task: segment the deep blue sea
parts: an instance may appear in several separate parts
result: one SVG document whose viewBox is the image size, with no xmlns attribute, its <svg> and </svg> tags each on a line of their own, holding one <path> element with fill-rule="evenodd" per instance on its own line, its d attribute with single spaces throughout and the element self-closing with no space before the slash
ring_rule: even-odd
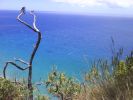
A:
<svg viewBox="0 0 133 100">
<path fill-rule="evenodd" d="M 82 72 L 83 72 L 89 69 L 89 63 L 95 59 L 101 58 L 105 59 L 110 57 L 111 53 L 111 37 L 114 37 L 116 49 L 123 47 L 125 54 L 132 50 L 133 50 L 133 18 L 115 17 L 109 17 L 81 15 L 60 14 L 56 13 L 51 13 L 45 12 L 43 13 L 36 13 L 37 17 L 37 26 L 41 31 L 43 36 L 41 44 L 37 53 L 34 60 L 33 67 L 33 80 L 37 82 L 41 78 L 45 79 L 51 70 L 53 66 L 57 66 L 58 70 L 62 71 L 70 75 L 78 76 L 82 76 Z M 28 61 L 37 37 L 36 38 L 37 34 L 28 29 L 27 27 L 19 23 L 16 19 L 16 17 L 19 12 L 15 11 L 0 11 L 0 73 L 2 74 L 3 67 L 8 60 L 13 61 L 13 58 L 21 58 Z M 9 77 L 18 75 L 16 76 L 22 77 L 27 75 L 27 73 L 24 74 L 20 71 L 10 66 L 9 67 L 7 72 Z M 32 16 L 27 13 L 23 19 L 32 25 Z"/>
</svg>

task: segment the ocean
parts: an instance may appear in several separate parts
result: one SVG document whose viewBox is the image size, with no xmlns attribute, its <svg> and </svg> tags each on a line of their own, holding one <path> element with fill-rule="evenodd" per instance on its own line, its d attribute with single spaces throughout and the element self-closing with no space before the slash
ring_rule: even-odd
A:
<svg viewBox="0 0 133 100">
<path fill-rule="evenodd" d="M 59 71 L 64 72 L 69 75 L 81 77 L 85 71 L 89 70 L 90 64 L 93 60 L 101 58 L 104 59 L 109 59 L 111 56 L 111 36 L 115 42 L 115 48 L 118 49 L 122 47 L 124 49 L 124 53 L 127 54 L 133 49 L 133 18 L 119 17 L 100 16 L 86 15 L 78 15 L 43 12 L 39 13 L 37 11 L 37 25 L 42 33 L 42 39 L 41 43 L 34 60 L 33 67 L 33 81 L 38 81 L 41 79 L 46 79 L 53 66 L 56 66 Z M 27 61 L 29 60 L 30 55 L 32 51 L 37 38 L 37 34 L 30 30 L 28 28 L 17 21 L 16 18 L 19 12 L 17 11 L 0 11 L 0 74 L 1 74 L 6 61 L 14 61 L 14 58 L 21 58 Z M 12 66 L 9 66 L 7 72 L 9 78 L 18 77 L 26 77 L 27 73 L 26 71 L 24 72 L 18 70 Z M 23 19 L 31 25 L 34 18 L 27 13 Z"/>
</svg>

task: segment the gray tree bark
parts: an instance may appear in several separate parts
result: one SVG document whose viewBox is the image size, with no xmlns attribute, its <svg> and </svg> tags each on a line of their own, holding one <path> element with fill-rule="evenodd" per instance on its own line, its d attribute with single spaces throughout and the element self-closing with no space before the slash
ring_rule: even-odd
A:
<svg viewBox="0 0 133 100">
<path fill-rule="evenodd" d="M 35 57 L 35 56 L 40 44 L 42 35 L 38 28 L 36 26 L 36 14 L 35 16 L 34 11 L 31 11 L 30 13 L 34 18 L 33 22 L 33 26 L 30 25 L 21 19 L 20 17 L 25 14 L 25 7 L 22 7 L 21 11 L 20 9 L 20 13 L 17 17 L 17 20 L 21 23 L 28 27 L 28 28 L 32 30 L 36 33 L 37 33 L 37 40 L 35 44 L 35 46 L 32 52 L 28 63 L 20 59 L 15 59 L 15 61 L 18 61 L 22 63 L 27 65 L 27 67 L 25 68 L 23 68 L 15 63 L 11 61 L 7 61 L 5 65 L 3 71 L 3 75 L 5 79 L 6 77 L 6 70 L 9 64 L 10 64 L 17 68 L 18 69 L 23 71 L 29 69 L 28 74 L 28 84 L 29 96 L 28 100 L 33 100 L 33 94 L 32 79 L 32 73 L 33 61 Z"/>
</svg>

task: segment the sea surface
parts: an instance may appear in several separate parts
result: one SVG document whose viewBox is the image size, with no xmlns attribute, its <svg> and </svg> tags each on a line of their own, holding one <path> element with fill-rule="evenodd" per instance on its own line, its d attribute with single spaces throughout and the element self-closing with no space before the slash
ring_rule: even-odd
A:
<svg viewBox="0 0 133 100">
<path fill-rule="evenodd" d="M 113 37 L 115 44 L 116 49 L 120 48 L 124 48 L 124 53 L 127 54 L 133 49 L 133 18 L 115 17 L 100 16 L 78 15 L 64 14 L 44 12 L 38 13 L 37 11 L 37 25 L 42 33 L 42 39 L 41 43 L 34 60 L 33 67 L 33 81 L 38 81 L 41 79 L 46 79 L 47 75 L 51 71 L 53 66 L 56 66 L 58 70 L 66 73 L 70 75 L 82 77 L 84 71 L 89 70 L 89 66 L 92 61 L 99 58 L 108 59 L 111 57 L 111 37 Z M 17 21 L 16 18 L 19 12 L 17 11 L 0 11 L 0 74 L 2 74 L 2 70 L 4 66 L 6 61 L 14 61 L 14 58 L 21 58 L 28 61 L 32 51 L 38 35 Z M 26 71 L 24 72 L 18 70 L 12 66 L 9 66 L 7 72 L 9 78 L 16 77 L 26 77 L 27 73 Z M 33 17 L 27 13 L 23 19 L 32 25 Z"/>
</svg>

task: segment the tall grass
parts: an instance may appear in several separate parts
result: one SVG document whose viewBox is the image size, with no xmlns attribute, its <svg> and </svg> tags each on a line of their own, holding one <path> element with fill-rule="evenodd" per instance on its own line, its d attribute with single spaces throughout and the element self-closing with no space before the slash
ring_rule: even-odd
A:
<svg viewBox="0 0 133 100">
<path fill-rule="evenodd" d="M 82 87 L 82 91 L 79 96 L 80 99 L 77 100 L 133 100 L 133 50 L 125 59 L 121 59 L 122 53 L 122 49 L 120 49 L 116 54 L 112 56 L 112 60 L 111 61 L 105 60 L 100 60 L 93 64 L 91 70 L 87 73 L 85 75 L 85 81 L 83 86 Z"/>
</svg>

